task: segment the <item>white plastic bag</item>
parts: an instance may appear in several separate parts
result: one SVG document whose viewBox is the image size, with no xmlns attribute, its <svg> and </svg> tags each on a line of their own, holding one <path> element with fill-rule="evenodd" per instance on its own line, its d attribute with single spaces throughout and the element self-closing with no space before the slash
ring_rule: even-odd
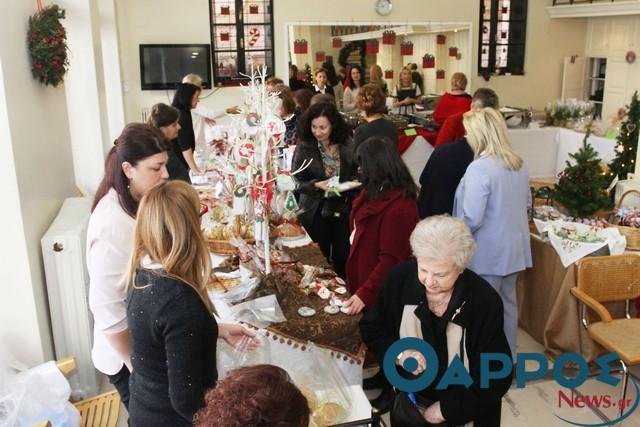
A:
<svg viewBox="0 0 640 427">
<path fill-rule="evenodd" d="M 6 369 L 1 373 L 0 400 L 0 427 L 31 427 L 35 424 L 46 421 L 50 421 L 53 427 L 76 427 L 80 425 L 80 415 L 76 408 L 68 401 L 71 389 L 67 380 L 57 367 L 55 362 L 49 362 L 20 373 L 16 374 Z"/>
<path fill-rule="evenodd" d="M 287 321 L 278 303 L 276 296 L 272 294 L 238 304 L 230 308 L 231 314 L 236 321 L 248 323 L 260 328 L 264 328 L 268 326 L 272 323 L 277 323 Z"/>
</svg>

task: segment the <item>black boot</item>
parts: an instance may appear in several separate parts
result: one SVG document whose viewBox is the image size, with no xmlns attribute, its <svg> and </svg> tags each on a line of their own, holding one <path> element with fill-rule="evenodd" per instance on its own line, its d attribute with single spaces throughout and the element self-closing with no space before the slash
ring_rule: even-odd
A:
<svg viewBox="0 0 640 427">
<path fill-rule="evenodd" d="M 374 376 L 367 378 L 363 380 L 363 389 L 366 390 L 378 389 L 383 387 L 388 384 L 385 377 L 382 369 L 380 369 Z"/>
<path fill-rule="evenodd" d="M 392 386 L 388 386 L 383 389 L 381 394 L 378 397 L 371 401 L 372 411 L 376 414 L 381 415 L 390 411 L 395 397 L 395 391 Z"/>
</svg>

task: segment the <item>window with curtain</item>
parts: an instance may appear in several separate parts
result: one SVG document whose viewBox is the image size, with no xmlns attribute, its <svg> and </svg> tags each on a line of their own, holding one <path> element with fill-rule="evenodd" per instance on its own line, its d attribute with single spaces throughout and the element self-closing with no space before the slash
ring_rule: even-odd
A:
<svg viewBox="0 0 640 427">
<path fill-rule="evenodd" d="M 527 0 L 480 0 L 480 22 L 478 72 L 483 75 L 488 74 L 513 74 L 520 75 L 524 74 L 525 47 L 527 12 Z"/>
<path fill-rule="evenodd" d="M 216 86 L 231 86 L 248 81 L 244 75 L 251 74 L 251 66 L 257 67 L 267 65 L 269 74 L 273 74 L 274 70 L 272 0 L 210 0 L 210 21 L 213 56 L 214 82 Z"/>
</svg>

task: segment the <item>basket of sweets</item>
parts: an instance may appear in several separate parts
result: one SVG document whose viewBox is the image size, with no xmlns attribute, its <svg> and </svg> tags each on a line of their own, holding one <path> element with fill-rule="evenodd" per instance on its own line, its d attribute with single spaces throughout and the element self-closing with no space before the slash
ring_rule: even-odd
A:
<svg viewBox="0 0 640 427">
<path fill-rule="evenodd" d="M 621 207 L 624 199 L 629 193 L 636 193 L 640 194 L 640 191 L 632 189 L 624 193 L 621 197 L 616 206 L 615 213 L 610 222 L 612 226 L 616 227 L 619 231 L 627 239 L 627 249 L 634 250 L 640 250 L 640 209 L 636 207 Z"/>
</svg>

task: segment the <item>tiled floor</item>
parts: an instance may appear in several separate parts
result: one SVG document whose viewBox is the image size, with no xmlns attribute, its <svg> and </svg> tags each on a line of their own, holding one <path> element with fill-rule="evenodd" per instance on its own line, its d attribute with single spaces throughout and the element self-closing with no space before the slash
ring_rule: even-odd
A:
<svg viewBox="0 0 640 427">
<path fill-rule="evenodd" d="M 606 421 L 602 415 L 613 421 L 617 416 L 620 387 L 611 387 L 591 377 L 574 392 L 574 396 L 581 395 L 588 398 L 599 398 L 603 396 L 609 396 L 613 404 L 608 408 L 600 407 L 600 416 L 593 410 L 586 407 L 582 408 L 570 407 L 565 399 L 559 402 L 561 390 L 565 396 L 571 396 L 571 391 L 561 388 L 554 380 L 548 379 L 540 380 L 527 384 L 525 388 L 517 389 L 514 384 L 503 399 L 502 412 L 502 426 L 509 427 L 566 427 L 571 425 L 558 417 L 562 417 L 575 423 L 590 424 L 599 424 Z M 517 352 L 543 352 L 543 346 L 531 338 L 526 332 L 519 330 L 517 341 Z M 640 427 L 640 407 L 618 425 L 626 427 Z M 122 406 L 118 423 L 118 427 L 127 427 L 127 411 Z M 633 402 L 636 397 L 636 390 L 634 384 L 630 382 L 626 398 Z M 105 378 L 102 384 L 102 392 L 110 390 L 111 386 Z M 636 377 L 640 379 L 640 369 L 632 370 Z M 378 391 L 367 392 L 369 397 L 375 397 Z M 389 426 L 389 418 L 387 413 L 382 419 Z"/>
</svg>

